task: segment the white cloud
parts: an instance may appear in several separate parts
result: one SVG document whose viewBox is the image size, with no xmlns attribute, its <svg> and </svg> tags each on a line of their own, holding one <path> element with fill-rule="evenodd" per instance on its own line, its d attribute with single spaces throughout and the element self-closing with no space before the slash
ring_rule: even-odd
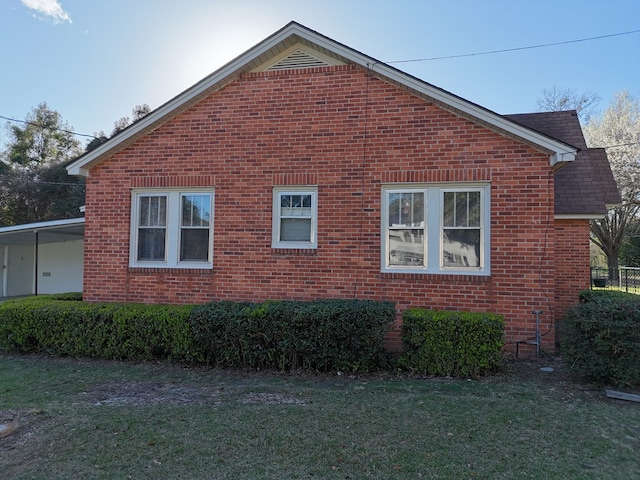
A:
<svg viewBox="0 0 640 480">
<path fill-rule="evenodd" d="M 58 0 L 21 0 L 24 6 L 38 13 L 50 18 L 54 23 L 67 22 L 72 23 L 69 13 L 65 12 Z"/>
</svg>

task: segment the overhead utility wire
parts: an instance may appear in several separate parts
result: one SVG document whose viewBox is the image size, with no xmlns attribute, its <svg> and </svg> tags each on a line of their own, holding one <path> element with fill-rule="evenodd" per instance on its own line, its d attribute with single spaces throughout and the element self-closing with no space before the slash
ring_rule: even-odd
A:
<svg viewBox="0 0 640 480">
<path fill-rule="evenodd" d="M 630 31 L 573 40 L 528 46 L 497 50 L 463 54 L 444 56 L 402 60 L 384 62 L 388 64 L 399 63 L 407 63 L 429 61 L 470 57 L 477 56 L 533 49 L 583 42 L 639 33 L 640 29 Z M 47 129 L 60 131 L 74 135 L 97 139 L 95 135 L 79 133 L 64 129 L 48 127 L 42 125 L 27 121 L 20 120 L 0 115 L 0 118 L 13 122 L 21 123 Z"/>
<path fill-rule="evenodd" d="M 40 128 L 68 133 L 73 135 L 86 137 L 93 138 L 99 138 L 94 135 L 79 133 L 70 130 L 52 127 L 50 127 L 32 122 L 21 120 L 16 119 L 0 115 L 0 118 L 8 121 L 20 123 L 29 125 L 34 126 Z"/>
<path fill-rule="evenodd" d="M 484 55 L 517 51 L 563 45 L 602 39 L 633 34 L 640 33 L 640 29 L 630 31 L 611 34 L 573 40 L 535 45 L 488 51 L 464 54 L 414 59 L 392 61 L 384 62 L 390 64 L 397 63 L 406 63 L 439 60 L 460 58 Z"/>
</svg>

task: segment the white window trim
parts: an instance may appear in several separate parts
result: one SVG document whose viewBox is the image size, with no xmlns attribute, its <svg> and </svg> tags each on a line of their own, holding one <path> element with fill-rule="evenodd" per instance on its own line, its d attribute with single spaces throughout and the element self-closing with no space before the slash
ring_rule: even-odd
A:
<svg viewBox="0 0 640 480">
<path fill-rule="evenodd" d="M 468 183 L 386 184 L 382 186 L 381 205 L 381 272 L 390 273 L 451 274 L 486 276 L 490 275 L 490 184 L 485 182 L 479 183 Z M 480 225 L 481 233 L 480 238 L 480 267 L 445 267 L 443 254 L 444 214 L 443 210 L 444 192 L 464 192 L 466 191 L 480 191 L 481 212 Z M 426 265 L 389 265 L 388 260 L 389 256 L 387 235 L 388 209 L 388 193 L 424 192 L 425 218 L 424 240 Z"/>
<path fill-rule="evenodd" d="M 168 189 L 134 189 L 131 194 L 130 235 L 129 266 L 147 268 L 174 268 L 209 269 L 213 267 L 214 190 L 210 188 L 194 188 L 176 189 L 170 188 Z M 181 205 L 181 198 L 186 195 L 210 195 L 211 202 L 210 207 L 211 215 L 209 229 L 208 261 L 180 261 Z M 167 196 L 167 236 L 165 242 L 165 261 L 149 261 L 137 260 L 138 242 L 138 221 L 139 199 L 146 196 Z"/>
<path fill-rule="evenodd" d="M 279 186 L 273 188 L 272 213 L 272 248 L 289 249 L 317 249 L 318 245 L 317 236 L 318 210 L 318 203 L 317 186 Z M 280 194 L 297 195 L 311 195 L 311 237 L 309 242 L 280 241 Z"/>
</svg>

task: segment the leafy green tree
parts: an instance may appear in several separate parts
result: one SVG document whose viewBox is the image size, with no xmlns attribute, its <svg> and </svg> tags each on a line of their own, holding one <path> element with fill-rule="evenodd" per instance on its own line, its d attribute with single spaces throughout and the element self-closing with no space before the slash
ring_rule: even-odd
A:
<svg viewBox="0 0 640 480">
<path fill-rule="evenodd" d="M 41 103 L 29 113 L 21 124 L 11 124 L 7 125 L 8 137 L 4 150 L 0 154 L 0 225 L 10 225 L 65 218 L 73 218 L 79 215 L 79 207 L 84 204 L 84 179 L 67 176 L 65 167 L 81 153 L 80 145 L 70 128 L 62 119 L 59 113 L 49 108 L 46 103 Z"/>
<path fill-rule="evenodd" d="M 9 134 L 8 147 L 4 159 L 9 165 L 23 167 L 27 169 L 45 165 L 58 164 L 78 156 L 81 152 L 79 143 L 75 138 L 69 127 L 62 119 L 59 113 L 50 109 L 44 101 L 31 111 L 25 119 L 24 125 L 12 124 L 8 126 Z"/>
<path fill-rule="evenodd" d="M 112 136 L 118 133 L 147 115 L 151 112 L 149 105 L 145 104 L 141 104 L 135 106 L 132 110 L 132 120 L 128 117 L 123 117 L 118 120 L 114 122 L 114 128 L 112 132 Z"/>
</svg>

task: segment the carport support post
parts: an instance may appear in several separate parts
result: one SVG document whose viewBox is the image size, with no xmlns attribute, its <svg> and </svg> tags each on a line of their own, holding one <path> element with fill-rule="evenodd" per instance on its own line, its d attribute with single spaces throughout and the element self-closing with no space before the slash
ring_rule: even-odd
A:
<svg viewBox="0 0 640 480">
<path fill-rule="evenodd" d="M 34 284 L 35 294 L 37 297 L 38 293 L 38 268 L 39 246 L 39 234 L 38 230 L 34 230 L 35 236 L 35 257 L 34 262 L 35 266 L 34 277 Z"/>
</svg>

